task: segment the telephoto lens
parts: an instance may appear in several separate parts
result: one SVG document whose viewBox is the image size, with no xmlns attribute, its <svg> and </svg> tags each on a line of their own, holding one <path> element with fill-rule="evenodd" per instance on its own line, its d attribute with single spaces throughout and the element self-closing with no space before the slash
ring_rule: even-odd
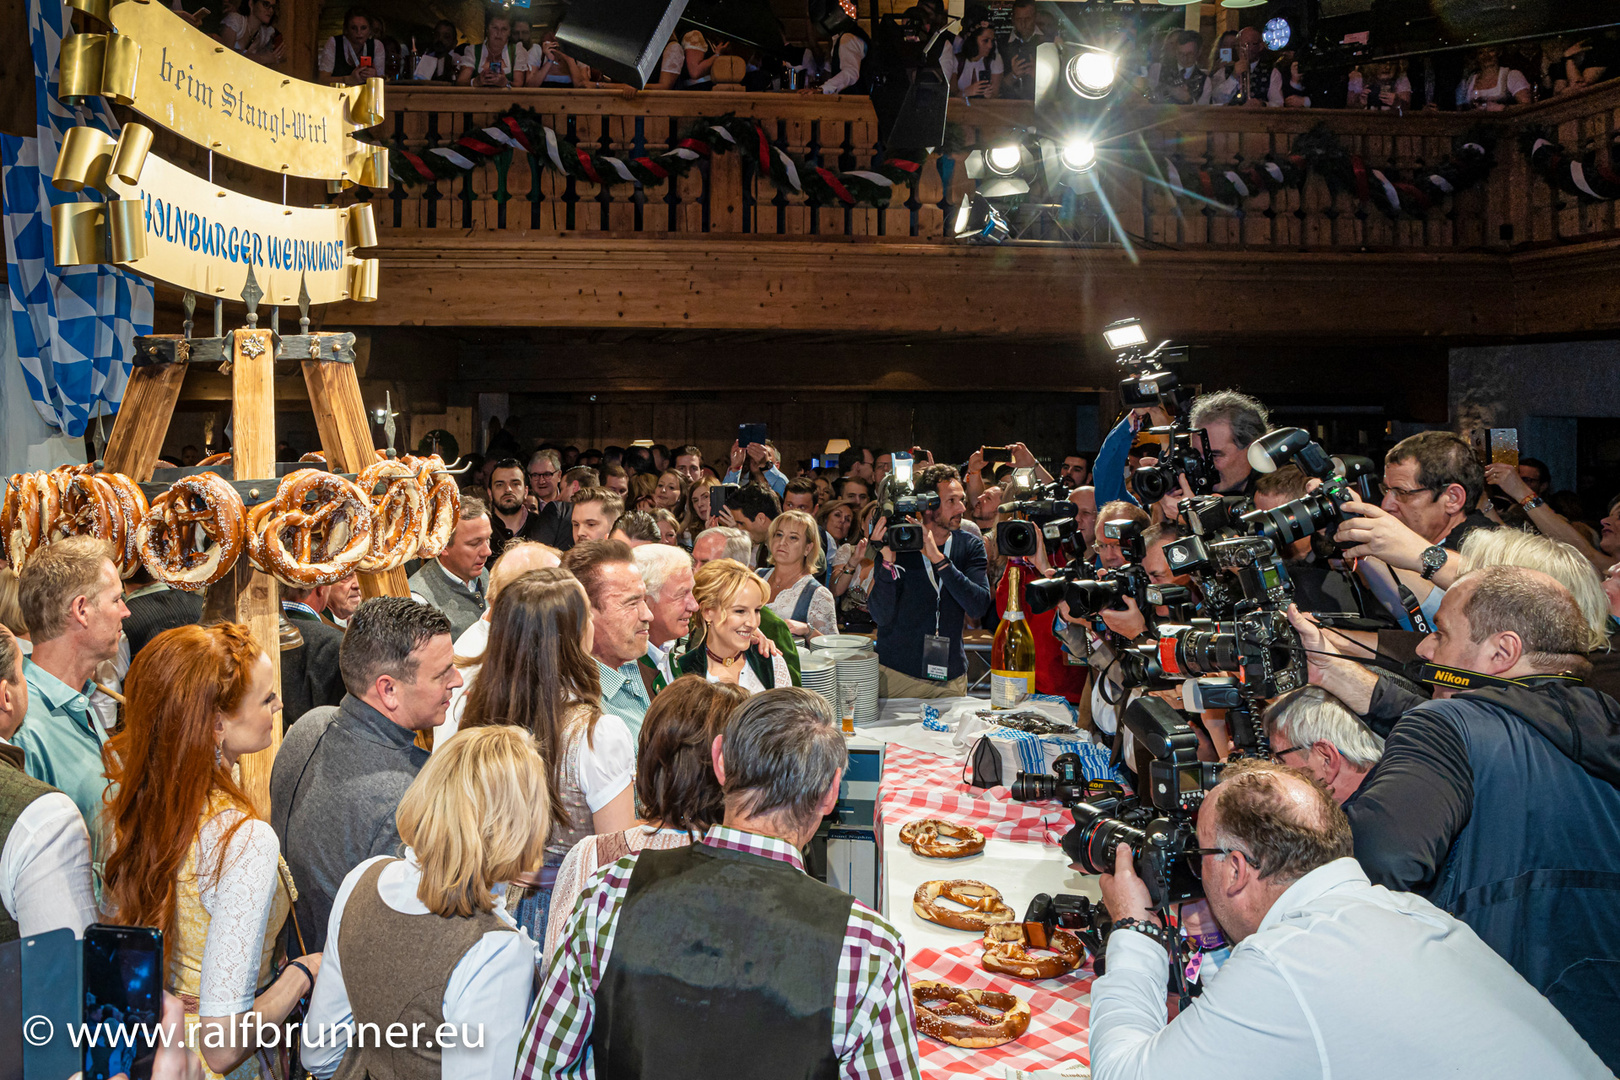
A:
<svg viewBox="0 0 1620 1080">
<path fill-rule="evenodd" d="M 1310 495 L 1273 509 L 1257 509 L 1243 515 L 1242 521 L 1247 524 L 1259 535 L 1271 541 L 1279 552 L 1284 552 L 1291 544 L 1341 520 L 1338 508 L 1332 500 L 1318 495 Z"/>
<path fill-rule="evenodd" d="M 1071 808 L 1077 826 L 1062 839 L 1061 845 L 1066 855 L 1086 872 L 1095 874 L 1112 873 L 1115 867 L 1118 847 L 1123 843 L 1139 858 L 1146 843 L 1146 833 L 1106 815 L 1105 811 L 1089 804 L 1082 803 Z"/>
<path fill-rule="evenodd" d="M 1019 772 L 1009 790 L 1013 800 L 1027 802 L 1048 800 L 1055 797 L 1057 785 L 1056 777 L 1048 774 Z"/>
</svg>

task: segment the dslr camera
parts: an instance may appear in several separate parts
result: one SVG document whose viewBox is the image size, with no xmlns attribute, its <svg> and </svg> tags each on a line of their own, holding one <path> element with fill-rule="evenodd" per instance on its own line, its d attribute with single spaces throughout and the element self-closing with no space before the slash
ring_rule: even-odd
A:
<svg viewBox="0 0 1620 1080">
<path fill-rule="evenodd" d="M 1332 532 L 1345 517 L 1342 507 L 1350 499 L 1377 504 L 1376 477 L 1371 460 L 1361 457 L 1331 458 L 1302 428 L 1292 427 L 1271 430 L 1247 448 L 1250 466 L 1266 474 L 1292 462 L 1307 476 L 1322 481 L 1318 490 L 1286 505 L 1269 510 L 1254 510 L 1243 516 L 1249 532 L 1272 541 L 1280 552 L 1295 542 L 1318 531 Z"/>
<path fill-rule="evenodd" d="M 920 519 L 923 512 L 937 510 L 940 504 L 937 492 L 917 494 L 912 487 L 914 460 L 910 452 L 891 452 L 892 471 L 884 477 L 876 497 L 880 505 L 879 516 L 886 520 L 887 526 L 883 543 L 896 553 L 923 550 L 923 526 Z"/>
<path fill-rule="evenodd" d="M 1145 434 L 1167 435 L 1170 441 L 1155 465 L 1137 468 L 1132 475 L 1132 484 L 1138 496 L 1146 502 L 1155 502 L 1178 489 L 1178 477 L 1185 475 L 1193 492 L 1200 494 L 1212 492 L 1219 478 L 1208 443 L 1207 433 L 1201 430 L 1187 430 L 1179 418 L 1173 425 L 1147 428 Z"/>
<path fill-rule="evenodd" d="M 1042 542 L 1048 552 L 1054 551 L 1075 535 L 1074 504 L 1069 501 L 1067 490 L 1059 483 L 1026 487 L 1022 492 L 1026 497 L 1004 505 L 1001 509 L 1015 515 L 1012 520 L 999 522 L 996 527 L 996 549 L 1000 555 L 1008 557 L 1034 557 Z"/>
<path fill-rule="evenodd" d="M 1129 519 L 1121 518 L 1100 523 L 1099 532 L 1101 537 L 1118 543 L 1127 561 L 1126 565 L 1112 569 L 1099 569 L 1084 561 L 1071 561 L 1059 576 L 1029 581 L 1026 587 L 1026 604 L 1031 614 L 1040 614 L 1052 610 L 1061 602 L 1067 603 L 1073 616 L 1078 619 L 1091 619 L 1104 610 L 1126 610 L 1125 598 L 1136 600 L 1140 606 L 1150 582 L 1141 564 L 1144 549 L 1141 525 Z"/>
</svg>

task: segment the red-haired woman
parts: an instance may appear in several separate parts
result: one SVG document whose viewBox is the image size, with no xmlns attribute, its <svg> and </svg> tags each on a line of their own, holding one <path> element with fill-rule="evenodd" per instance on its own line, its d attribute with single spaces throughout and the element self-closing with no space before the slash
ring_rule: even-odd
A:
<svg viewBox="0 0 1620 1080">
<path fill-rule="evenodd" d="M 169 989 L 185 1002 L 188 1026 L 200 1022 L 195 1041 L 211 1074 L 242 1078 L 282 1076 L 277 1053 L 252 1043 L 258 1026 L 238 1019 L 251 1012 L 273 1033 L 312 986 L 321 956 L 307 954 L 275 973 L 275 946 L 295 894 L 273 830 L 257 813 L 232 773 L 240 757 L 269 747 L 278 702 L 270 659 L 245 625 L 225 624 L 208 627 L 186 626 L 160 633 L 138 654 L 125 679 L 125 727 L 104 746 L 109 788 L 103 822 L 112 847 L 104 870 L 104 906 L 109 922 L 162 929 Z"/>
</svg>

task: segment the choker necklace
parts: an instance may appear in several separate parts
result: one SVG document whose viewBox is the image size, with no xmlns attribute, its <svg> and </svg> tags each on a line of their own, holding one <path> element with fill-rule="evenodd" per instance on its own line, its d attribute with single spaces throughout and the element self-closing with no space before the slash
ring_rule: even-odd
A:
<svg viewBox="0 0 1620 1080">
<path fill-rule="evenodd" d="M 742 660 L 743 654 L 740 653 L 729 659 L 720 657 L 705 645 L 705 650 L 709 657 L 724 667 L 729 668 L 732 664 Z"/>
</svg>

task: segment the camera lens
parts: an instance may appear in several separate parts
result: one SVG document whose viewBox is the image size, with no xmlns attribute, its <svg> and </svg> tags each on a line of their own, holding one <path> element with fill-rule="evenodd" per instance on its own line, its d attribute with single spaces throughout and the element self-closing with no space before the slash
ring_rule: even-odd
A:
<svg viewBox="0 0 1620 1080">
<path fill-rule="evenodd" d="M 1137 468 L 1132 475 L 1132 483 L 1139 497 L 1146 502 L 1156 502 L 1176 487 L 1176 480 L 1173 468 L 1160 465 Z"/>
<path fill-rule="evenodd" d="M 1038 548 L 1036 527 L 1032 522 L 1024 520 L 1014 520 L 999 523 L 996 528 L 996 539 L 997 553 L 1004 557 L 1029 557 L 1035 555 Z"/>
<path fill-rule="evenodd" d="M 1015 800 L 1025 802 L 1049 800 L 1055 796 L 1057 782 L 1055 777 L 1044 774 L 1019 772 L 1009 789 L 1011 797 Z"/>
<path fill-rule="evenodd" d="M 1255 510 L 1243 516 L 1243 521 L 1253 526 L 1260 535 L 1272 541 L 1280 552 L 1324 526 L 1338 520 L 1340 514 L 1332 501 L 1315 496 L 1308 497 L 1268 510 Z"/>
<path fill-rule="evenodd" d="M 1063 838 L 1061 845 L 1067 856 L 1087 873 L 1113 873 L 1118 847 L 1123 843 L 1139 858 L 1146 841 L 1144 832 L 1107 816 L 1097 807 L 1082 803 L 1073 808 L 1072 813 L 1077 823 L 1076 828 Z"/>
<path fill-rule="evenodd" d="M 1161 637 L 1158 650 L 1160 662 L 1168 674 L 1203 675 L 1218 672 L 1239 670 L 1241 663 L 1236 635 L 1208 630 L 1189 629 L 1173 637 Z"/>
<path fill-rule="evenodd" d="M 1065 597 L 1069 582 L 1062 578 L 1030 580 L 1025 587 L 1025 606 L 1031 614 L 1042 614 L 1055 608 Z"/>
<path fill-rule="evenodd" d="M 1118 602 L 1121 594 L 1121 586 L 1117 578 L 1104 581 L 1093 581 L 1081 580 L 1068 583 L 1065 598 L 1073 614 L 1091 617 Z"/>
</svg>

